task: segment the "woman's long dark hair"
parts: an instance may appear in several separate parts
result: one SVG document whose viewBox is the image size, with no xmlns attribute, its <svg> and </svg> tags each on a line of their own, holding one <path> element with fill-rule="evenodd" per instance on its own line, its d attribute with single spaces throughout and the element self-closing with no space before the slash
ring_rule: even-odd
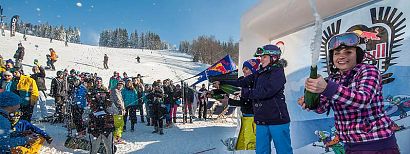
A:
<svg viewBox="0 0 410 154">
<path fill-rule="evenodd" d="M 329 65 L 330 73 L 336 73 L 340 70 L 337 68 L 336 68 L 333 62 L 333 58 L 334 50 L 330 50 L 329 53 Z M 359 64 L 363 62 L 364 56 L 365 55 L 365 51 L 363 51 L 360 47 L 356 47 L 356 63 Z"/>
</svg>

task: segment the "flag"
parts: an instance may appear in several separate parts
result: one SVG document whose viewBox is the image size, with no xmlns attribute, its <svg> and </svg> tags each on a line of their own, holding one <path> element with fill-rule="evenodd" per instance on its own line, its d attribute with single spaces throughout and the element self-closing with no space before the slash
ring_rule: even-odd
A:
<svg viewBox="0 0 410 154">
<path fill-rule="evenodd" d="M 194 85 L 203 81 L 207 80 L 209 76 L 216 76 L 229 73 L 233 71 L 237 70 L 237 67 L 230 56 L 231 55 L 226 55 L 223 59 L 219 60 L 219 61 L 208 68 L 195 76 L 199 76 L 198 77 L 197 81 L 192 85 Z"/>
<path fill-rule="evenodd" d="M 16 29 L 19 17 L 20 16 L 16 15 L 11 18 L 10 27 L 10 37 L 16 36 L 15 35 Z"/>
</svg>

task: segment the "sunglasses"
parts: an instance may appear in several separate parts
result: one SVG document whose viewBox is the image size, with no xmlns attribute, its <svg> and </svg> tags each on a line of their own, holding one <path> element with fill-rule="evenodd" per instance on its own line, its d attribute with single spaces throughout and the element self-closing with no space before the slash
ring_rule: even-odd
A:
<svg viewBox="0 0 410 154">
<path fill-rule="evenodd" d="M 345 46 L 352 47 L 357 46 L 360 42 L 360 37 L 356 34 L 352 32 L 347 32 L 349 33 L 345 33 L 337 35 L 336 35 L 331 38 L 330 39 L 328 43 L 328 50 L 333 50 L 340 47 L 341 46 Z"/>
<path fill-rule="evenodd" d="M 281 51 L 279 50 L 266 50 L 260 47 L 258 47 L 255 53 L 255 56 L 262 56 L 267 54 L 272 55 L 280 55 L 281 53 Z"/>
</svg>

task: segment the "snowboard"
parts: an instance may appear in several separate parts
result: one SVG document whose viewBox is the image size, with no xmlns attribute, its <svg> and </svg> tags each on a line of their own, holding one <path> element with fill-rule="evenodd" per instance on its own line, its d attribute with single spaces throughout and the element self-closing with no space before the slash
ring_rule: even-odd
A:
<svg viewBox="0 0 410 154">
<path fill-rule="evenodd" d="M 64 145 L 66 147 L 72 149 L 80 149 L 88 151 L 92 150 L 91 149 L 91 143 L 87 139 L 81 138 L 72 137 L 68 137 L 65 142 Z M 105 153 L 105 149 L 103 143 L 101 143 L 99 148 L 98 153 Z M 117 151 L 117 148 L 114 144 L 114 151 Z"/>
<path fill-rule="evenodd" d="M 195 154 L 198 154 L 203 153 L 217 149 L 215 148 L 211 148 L 209 149 L 204 150 L 197 152 L 193 153 Z"/>
</svg>

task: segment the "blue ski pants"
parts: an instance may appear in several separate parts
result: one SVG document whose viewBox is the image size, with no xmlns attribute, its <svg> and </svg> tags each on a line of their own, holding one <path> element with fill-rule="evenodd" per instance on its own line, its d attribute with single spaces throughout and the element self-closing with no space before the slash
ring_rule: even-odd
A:
<svg viewBox="0 0 410 154">
<path fill-rule="evenodd" d="M 276 150 L 276 154 L 293 154 L 293 151 L 291 146 L 290 131 L 290 125 L 288 122 L 287 124 L 277 125 L 257 125 L 256 128 L 256 154 L 271 154 L 271 142 L 273 139 L 274 146 Z"/>
</svg>

